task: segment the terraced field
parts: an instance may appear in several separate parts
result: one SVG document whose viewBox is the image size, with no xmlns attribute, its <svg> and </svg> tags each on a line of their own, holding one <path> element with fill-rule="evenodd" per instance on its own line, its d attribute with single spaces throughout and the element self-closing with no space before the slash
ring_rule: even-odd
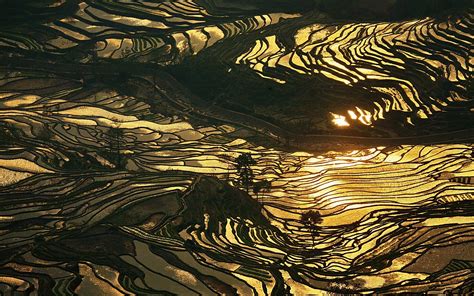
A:
<svg viewBox="0 0 474 296">
<path fill-rule="evenodd" d="M 385 119 L 384 114 L 393 111 L 401 111 L 417 118 L 426 119 L 435 112 L 440 112 L 452 102 L 468 100 L 467 87 L 472 71 L 472 15 L 468 14 L 449 18 L 441 21 L 428 18 L 421 20 L 408 21 L 397 23 L 353 23 L 341 25 L 312 24 L 298 30 L 294 36 L 294 47 L 290 49 L 279 43 L 279 35 L 272 35 L 256 41 L 255 46 L 237 58 L 236 63 L 248 65 L 262 76 L 284 84 L 295 73 L 306 75 L 320 74 L 325 77 L 351 86 L 359 92 L 369 91 L 373 108 L 368 110 L 355 106 L 343 114 L 333 114 L 335 120 L 344 125 L 349 125 L 350 121 L 356 120 L 365 125 L 371 125 L 375 121 Z M 435 88 L 442 88 L 447 81 L 455 83 L 457 88 L 438 93 Z M 413 126 L 412 117 L 406 116 L 407 122 Z"/>
<path fill-rule="evenodd" d="M 32 21 L 0 29 L 0 293 L 7 295 L 306 295 L 425 293 L 469 294 L 474 288 L 474 192 L 472 76 L 472 11 L 455 11 L 447 16 L 393 22 L 341 23 L 315 10 L 291 9 L 281 1 L 270 9 L 260 2 L 190 1 L 53 1 L 46 7 L 28 9 L 41 11 Z M 253 157 L 254 184 L 267 180 L 271 186 L 261 192 L 239 188 L 238 157 L 248 152 Z M 302 215 L 315 210 L 322 216 L 316 233 L 303 222 Z M 308 132 L 287 124 L 297 120 L 310 120 L 317 128 Z M 303 91 L 292 93 L 297 86 L 314 84 L 323 89 Z M 259 91 L 271 85 L 285 100 L 268 90 L 268 98 Z M 308 117 L 316 111 L 318 122 Z"/>
</svg>

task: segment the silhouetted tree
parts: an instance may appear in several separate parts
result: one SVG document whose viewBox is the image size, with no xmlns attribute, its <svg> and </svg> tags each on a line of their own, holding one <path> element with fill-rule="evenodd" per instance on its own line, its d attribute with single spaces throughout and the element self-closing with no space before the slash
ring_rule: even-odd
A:
<svg viewBox="0 0 474 296">
<path fill-rule="evenodd" d="M 314 240 L 317 234 L 320 230 L 319 224 L 322 222 L 322 218 L 320 213 L 317 211 L 311 210 L 306 212 L 301 215 L 301 221 L 309 231 L 311 233 L 312 241 L 313 247 L 314 245 Z"/>
<path fill-rule="evenodd" d="M 255 195 L 256 193 L 257 200 L 258 202 L 258 194 L 261 192 L 269 192 L 271 188 L 271 182 L 267 180 L 262 180 L 264 181 L 255 182 L 253 185 L 253 191 Z"/>
<path fill-rule="evenodd" d="M 249 189 L 253 182 L 254 176 L 253 169 L 252 171 L 251 165 L 257 164 L 256 163 L 256 162 L 252 157 L 250 153 L 243 153 L 236 158 L 236 166 L 238 176 L 239 174 L 238 181 L 238 185 L 241 187 L 245 188 L 245 189 L 248 194 L 249 190 Z"/>
</svg>

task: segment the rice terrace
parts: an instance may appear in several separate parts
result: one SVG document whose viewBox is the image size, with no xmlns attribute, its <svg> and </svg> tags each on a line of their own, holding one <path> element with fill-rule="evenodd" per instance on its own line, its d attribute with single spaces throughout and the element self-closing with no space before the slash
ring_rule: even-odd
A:
<svg viewBox="0 0 474 296">
<path fill-rule="evenodd" d="M 0 0 L 0 295 L 408 295 L 471 295 L 474 291 L 474 107 L 472 74 L 474 65 L 474 1 L 468 0 L 121 0 Z"/>
</svg>

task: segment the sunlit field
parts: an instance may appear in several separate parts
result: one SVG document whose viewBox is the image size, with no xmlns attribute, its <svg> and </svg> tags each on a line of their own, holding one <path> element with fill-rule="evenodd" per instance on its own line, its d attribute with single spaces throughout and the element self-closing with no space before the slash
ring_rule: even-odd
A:
<svg viewBox="0 0 474 296">
<path fill-rule="evenodd" d="M 445 13 L 395 19 L 338 19 L 322 6 L 291 8 L 283 0 L 270 7 L 257 1 L 171 1 L 47 1 L 14 5 L 0 34 L 0 295 L 321 295 L 422 293 L 468 295 L 474 288 L 474 194 L 472 72 L 472 9 L 455 7 Z"/>
</svg>

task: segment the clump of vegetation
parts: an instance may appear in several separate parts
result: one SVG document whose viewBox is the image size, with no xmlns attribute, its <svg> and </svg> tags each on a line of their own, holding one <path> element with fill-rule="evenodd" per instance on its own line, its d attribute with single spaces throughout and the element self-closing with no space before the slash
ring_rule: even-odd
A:
<svg viewBox="0 0 474 296">
<path fill-rule="evenodd" d="M 322 228 L 318 225 L 322 222 L 322 219 L 321 214 L 317 211 L 311 210 L 306 212 L 301 215 L 301 222 L 310 233 L 311 234 L 313 247 L 314 247 L 315 242 L 315 238 L 318 234 Z"/>
<path fill-rule="evenodd" d="M 264 181 L 261 181 L 253 183 L 253 192 L 256 196 L 258 202 L 259 193 L 266 193 L 270 191 L 271 187 L 271 182 L 267 180 L 262 180 Z"/>
<path fill-rule="evenodd" d="M 252 186 L 255 175 L 251 166 L 256 164 L 256 162 L 252 157 L 250 153 L 243 153 L 236 158 L 236 166 L 238 177 L 237 183 L 239 187 L 244 188 L 247 193 L 249 193 L 249 188 Z"/>
<path fill-rule="evenodd" d="M 0 125 L 0 144 L 3 145 L 8 145 L 12 143 L 13 142 L 17 141 L 22 138 L 22 134 L 20 130 L 15 127 L 14 124 L 6 122 L 1 122 Z"/>
<path fill-rule="evenodd" d="M 105 137 L 108 145 L 107 150 L 113 163 L 114 163 L 116 169 L 121 169 L 125 167 L 126 160 L 123 157 L 123 151 L 124 145 L 122 144 L 124 136 L 122 129 L 118 128 L 110 128 L 107 132 Z"/>
<path fill-rule="evenodd" d="M 0 125 L 0 145 L 5 145 L 9 143 L 13 137 L 10 130 L 7 126 L 6 124 L 4 125 Z"/>
<path fill-rule="evenodd" d="M 198 224 L 203 225 L 203 218 L 206 213 L 209 214 L 208 231 L 219 231 L 219 221 L 225 221 L 229 218 L 233 217 L 243 220 L 249 220 L 258 225 L 270 227 L 269 222 L 261 212 L 261 208 L 256 201 L 240 190 L 213 177 L 206 177 L 201 178 L 190 195 L 186 197 L 186 210 L 182 212 L 179 220 L 179 224 L 176 229 L 177 233 L 190 225 L 194 225 Z"/>
<path fill-rule="evenodd" d="M 254 181 L 255 175 L 251 166 L 256 164 L 256 162 L 253 158 L 250 153 L 243 153 L 238 156 L 235 161 L 236 162 L 235 166 L 237 170 L 238 177 L 237 182 L 238 187 L 243 188 L 248 194 L 251 187 L 254 194 L 255 194 L 258 200 L 259 193 L 269 192 L 271 188 L 271 182 L 267 180 L 264 180 L 256 182 Z"/>
</svg>

